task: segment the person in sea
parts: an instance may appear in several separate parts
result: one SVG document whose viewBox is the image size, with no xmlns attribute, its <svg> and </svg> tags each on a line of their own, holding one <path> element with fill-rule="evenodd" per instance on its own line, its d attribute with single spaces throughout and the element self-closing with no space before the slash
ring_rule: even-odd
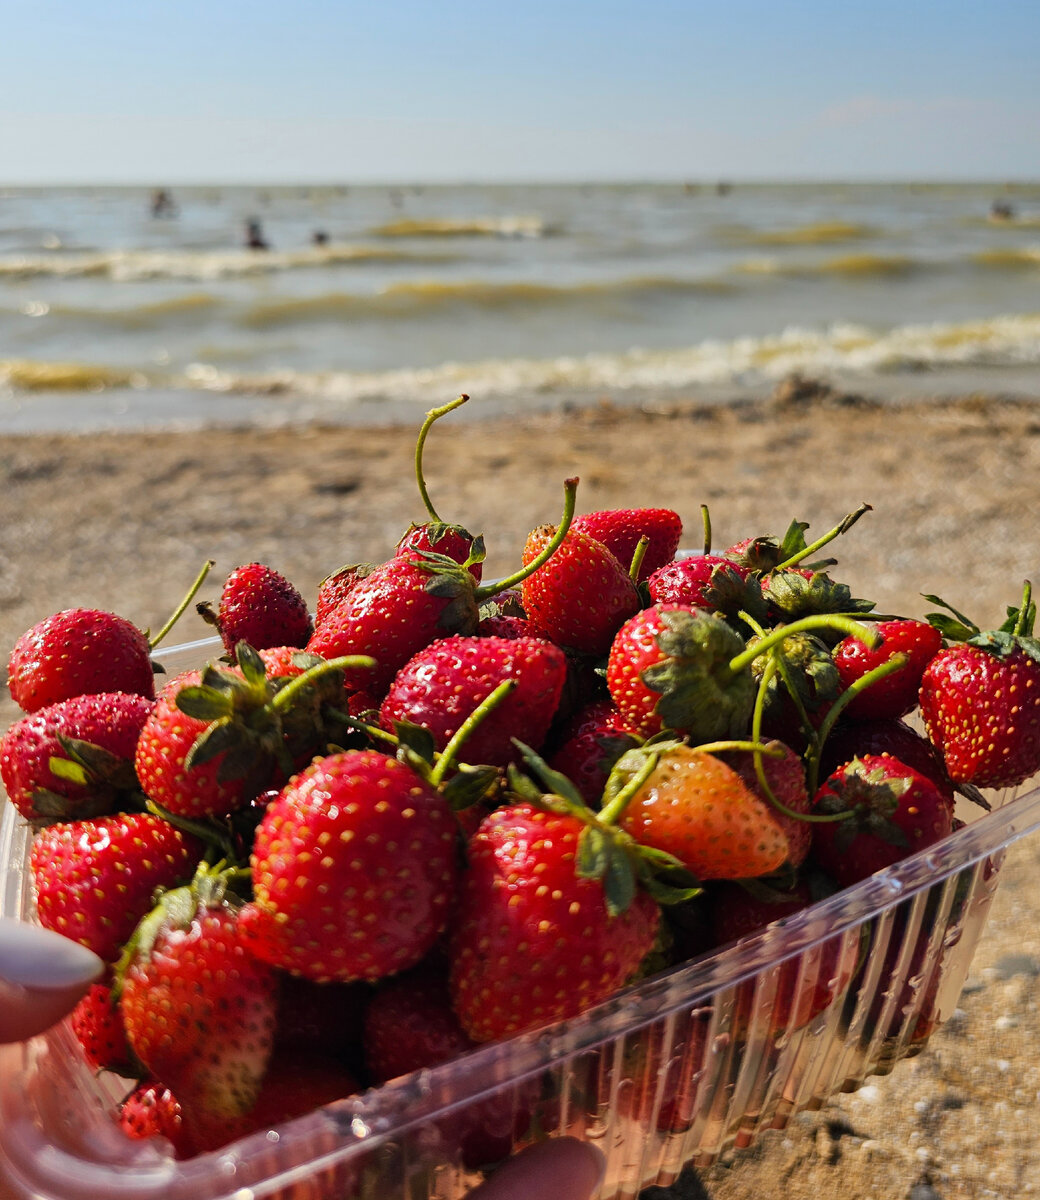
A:
<svg viewBox="0 0 1040 1200">
<path fill-rule="evenodd" d="M 171 218 L 177 216 L 177 207 L 170 192 L 166 189 L 162 188 L 154 190 L 151 200 L 151 215 L 156 218 Z"/>
<path fill-rule="evenodd" d="M 327 232 L 321 229 L 313 231 L 311 240 L 313 245 L 318 246 L 324 246 L 328 244 L 329 240 L 329 236 Z"/>
<path fill-rule="evenodd" d="M 248 249 L 257 250 L 269 250 L 270 246 L 264 235 L 261 222 L 256 218 L 249 218 L 245 226 L 245 244 Z"/>
<path fill-rule="evenodd" d="M 0 1045 L 18 1043 L 42 1033 L 72 1010 L 93 982 L 105 974 L 105 963 L 90 950 L 52 931 L 9 918 L 0 918 Z M 588 1143 L 565 1136 L 529 1146 L 500 1167 L 468 1196 L 466 1200 L 592 1200 L 600 1191 L 606 1164 L 600 1151 Z M 0 1071 L 15 1069 L 19 1056 L 0 1054 Z M 110 1200 L 110 1191 L 98 1192 L 95 1200 Z"/>
</svg>

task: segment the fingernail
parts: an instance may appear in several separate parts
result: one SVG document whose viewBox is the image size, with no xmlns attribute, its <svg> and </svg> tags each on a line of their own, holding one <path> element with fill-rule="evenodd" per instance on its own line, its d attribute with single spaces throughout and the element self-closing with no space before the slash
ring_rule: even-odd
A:
<svg viewBox="0 0 1040 1200">
<path fill-rule="evenodd" d="M 99 957 L 86 947 L 53 931 L 4 917 L 0 922 L 0 978 L 9 984 L 29 990 L 64 990 L 88 985 L 102 974 L 105 965 Z"/>
</svg>

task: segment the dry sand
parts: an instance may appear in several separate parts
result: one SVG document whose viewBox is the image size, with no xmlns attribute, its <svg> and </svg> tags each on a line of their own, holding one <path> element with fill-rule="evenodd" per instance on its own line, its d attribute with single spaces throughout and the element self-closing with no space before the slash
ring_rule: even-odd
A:
<svg viewBox="0 0 1040 1200">
<path fill-rule="evenodd" d="M 452 414 L 430 434 L 426 462 L 429 490 L 441 515 L 486 533 L 492 574 L 514 567 L 528 529 L 558 516 L 564 477 L 579 475 L 579 510 L 632 505 L 667 505 L 684 515 L 690 546 L 701 543 L 700 505 L 709 504 L 717 547 L 749 534 L 782 533 L 792 518 L 809 521 L 811 535 L 821 534 L 864 500 L 874 507 L 839 544 L 836 575 L 889 611 L 917 617 L 929 609 L 919 593 L 937 593 L 984 624 L 999 622 L 1028 577 L 1040 582 L 1035 478 L 1040 474 L 1040 410 L 1028 402 L 988 397 L 881 405 L 817 389 L 788 386 L 772 400 L 701 406 L 695 398 L 624 407 L 605 403 L 578 411 L 482 422 Z M 308 428 L 280 430 L 228 429 L 201 434 L 147 433 L 8 437 L 0 448 L 3 512 L 0 528 L 0 645 L 9 646 L 24 629 L 56 609 L 82 605 L 116 609 L 143 626 L 159 627 L 206 557 L 218 564 L 201 595 L 215 599 L 225 572 L 252 558 L 268 562 L 292 578 L 312 602 L 319 579 L 344 563 L 385 557 L 409 521 L 424 519 L 412 473 L 413 428 Z M 688 1172 L 668 1196 L 910 1200 L 1017 1197 L 1040 1191 L 1040 1034 L 1039 837 L 1015 845 L 959 1013 L 921 1055 L 853 1096 L 844 1096 L 701 1174 Z M 190 613 L 170 638 L 173 643 L 205 635 L 200 619 Z M 0 726 L 16 715 L 5 693 L 0 703 Z"/>
</svg>

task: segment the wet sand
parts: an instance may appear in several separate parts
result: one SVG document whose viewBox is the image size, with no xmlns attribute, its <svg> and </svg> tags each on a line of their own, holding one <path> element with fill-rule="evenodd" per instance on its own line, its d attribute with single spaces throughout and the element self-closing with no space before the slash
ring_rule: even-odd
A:
<svg viewBox="0 0 1040 1200">
<path fill-rule="evenodd" d="M 700 505 L 709 505 L 716 548 L 751 534 L 780 534 L 797 517 L 818 537 L 864 501 L 873 507 L 837 545 L 835 575 L 885 610 L 919 617 L 929 608 L 920 593 L 936 593 L 984 625 L 998 624 L 1028 578 L 1040 583 L 1036 482 L 1040 469 L 1040 408 L 1027 401 L 989 396 L 882 404 L 825 389 L 786 387 L 771 399 L 721 405 L 671 397 L 623 407 L 603 402 L 577 410 L 472 422 L 454 413 L 434 428 L 427 445 L 425 474 L 439 514 L 486 534 L 489 574 L 515 567 L 528 529 L 559 516 L 564 478 L 579 476 L 578 510 L 664 504 L 682 513 L 690 547 L 702 544 Z M 425 518 L 411 471 L 415 427 L 309 426 L 295 428 L 7 436 L 0 447 L 3 517 L 0 529 L 0 644 L 7 648 L 31 624 L 58 609 L 80 605 L 113 608 L 145 627 L 159 628 L 207 557 L 217 561 L 200 597 L 216 599 L 224 575 L 238 563 L 261 559 L 289 576 L 312 603 L 319 580 L 344 563 L 386 558 L 409 521 Z M 1040 1190 L 1040 1151 L 1033 1145 L 1040 1088 L 1040 936 L 1038 929 L 1040 837 L 1016 844 L 958 1016 L 921 1055 L 856 1095 L 844 1097 L 701 1174 L 688 1173 L 670 1195 L 732 1200 L 742 1197 L 947 1200 L 1024 1196 Z M 206 628 L 191 612 L 168 639 L 172 643 L 205 636 Z M 17 715 L 3 692 L 0 725 Z"/>
</svg>

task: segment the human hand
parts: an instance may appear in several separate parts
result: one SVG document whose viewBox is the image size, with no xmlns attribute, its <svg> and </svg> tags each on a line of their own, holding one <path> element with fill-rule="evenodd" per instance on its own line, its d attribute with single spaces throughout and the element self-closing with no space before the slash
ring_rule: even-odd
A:
<svg viewBox="0 0 1040 1200">
<path fill-rule="evenodd" d="M 104 963 L 93 952 L 70 939 L 48 930 L 8 918 L 0 918 L 0 1044 L 21 1041 L 45 1030 L 66 1015 L 104 970 Z"/>
<path fill-rule="evenodd" d="M 605 1163 L 601 1152 L 589 1143 L 567 1137 L 545 1141 L 527 1148 L 498 1168 L 487 1181 L 468 1194 L 467 1200 L 590 1200 L 597 1195 L 604 1175 Z"/>
</svg>

